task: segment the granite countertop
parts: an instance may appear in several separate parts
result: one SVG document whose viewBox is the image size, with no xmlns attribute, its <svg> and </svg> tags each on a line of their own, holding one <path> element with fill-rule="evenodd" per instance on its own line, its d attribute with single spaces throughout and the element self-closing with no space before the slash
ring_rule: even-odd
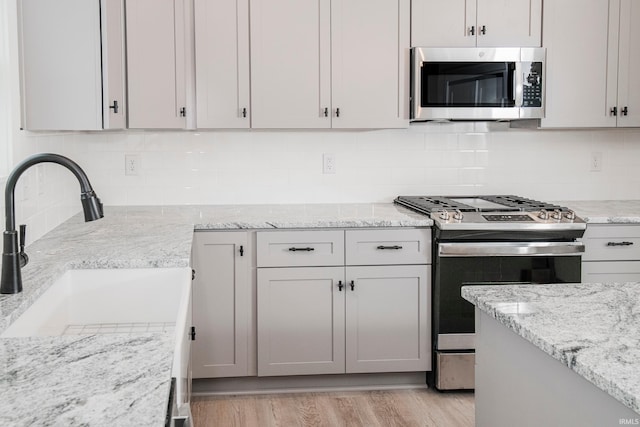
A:
<svg viewBox="0 0 640 427">
<path fill-rule="evenodd" d="M 478 308 L 571 369 L 640 415 L 640 283 L 528 285 L 472 286 L 462 287 L 462 296 Z"/>
<path fill-rule="evenodd" d="M 32 304 L 49 286 L 69 269 L 164 268 L 189 266 L 194 229 L 207 230 L 301 228 L 396 227 L 426 227 L 432 225 L 432 220 L 392 203 L 362 204 L 257 205 L 105 207 L 105 218 L 85 224 L 79 213 L 26 248 L 31 261 L 23 270 L 23 292 L 16 295 L 0 295 L 0 333 L 4 330 Z M 77 337 L 0 338 L 0 363 L 4 367 L 0 375 L 0 419 L 4 425 L 21 426 L 55 425 L 74 426 L 130 425 L 143 426 L 163 426 L 170 386 L 174 337 L 166 334 L 139 334 L 134 336 L 118 335 L 88 335 Z"/>
<path fill-rule="evenodd" d="M 640 200 L 605 200 L 601 201 L 559 201 L 553 202 L 562 206 L 566 206 L 575 211 L 577 215 L 588 223 L 595 224 L 627 224 L 640 223 Z"/>
</svg>

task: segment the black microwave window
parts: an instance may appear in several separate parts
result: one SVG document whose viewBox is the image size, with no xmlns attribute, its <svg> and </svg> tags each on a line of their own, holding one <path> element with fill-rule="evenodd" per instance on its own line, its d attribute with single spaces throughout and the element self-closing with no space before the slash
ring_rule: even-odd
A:
<svg viewBox="0 0 640 427">
<path fill-rule="evenodd" d="M 515 62 L 424 62 L 421 71 L 421 107 L 515 107 L 515 95 L 514 84 Z"/>
</svg>

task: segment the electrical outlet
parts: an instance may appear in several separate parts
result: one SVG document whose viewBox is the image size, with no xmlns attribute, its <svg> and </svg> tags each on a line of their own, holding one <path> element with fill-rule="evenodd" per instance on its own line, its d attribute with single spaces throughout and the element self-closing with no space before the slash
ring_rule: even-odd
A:
<svg viewBox="0 0 640 427">
<path fill-rule="evenodd" d="M 594 172 L 598 172 L 602 171 L 602 169 L 603 157 L 601 152 L 593 152 L 591 153 L 590 164 L 590 170 Z"/>
<path fill-rule="evenodd" d="M 326 174 L 335 174 L 336 172 L 336 158 L 334 154 L 328 153 L 324 153 L 323 156 L 323 173 Z"/>
<path fill-rule="evenodd" d="M 134 176 L 139 175 L 140 165 L 140 154 L 125 154 L 125 175 Z"/>
</svg>

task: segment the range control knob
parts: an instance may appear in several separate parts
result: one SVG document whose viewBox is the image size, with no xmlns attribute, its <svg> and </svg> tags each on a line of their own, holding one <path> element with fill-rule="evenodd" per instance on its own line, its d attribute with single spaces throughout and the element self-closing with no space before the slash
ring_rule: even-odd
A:
<svg viewBox="0 0 640 427">
<path fill-rule="evenodd" d="M 449 220 L 450 216 L 449 212 L 445 210 L 444 210 L 439 214 L 440 219 L 447 221 L 445 220 Z"/>
<path fill-rule="evenodd" d="M 538 214 L 538 217 L 543 220 L 548 220 L 549 218 L 549 214 L 546 210 L 542 209 Z"/>
<path fill-rule="evenodd" d="M 575 220 L 576 216 L 574 211 L 570 210 L 565 214 L 566 219 L 571 221 Z"/>
<path fill-rule="evenodd" d="M 458 209 L 456 209 L 454 214 L 453 217 L 454 219 L 458 221 L 462 221 L 463 217 L 464 217 L 462 212 Z"/>
<path fill-rule="evenodd" d="M 552 215 L 552 218 L 556 220 L 561 220 L 562 218 L 562 211 L 559 209 L 554 209 L 554 211 Z"/>
</svg>

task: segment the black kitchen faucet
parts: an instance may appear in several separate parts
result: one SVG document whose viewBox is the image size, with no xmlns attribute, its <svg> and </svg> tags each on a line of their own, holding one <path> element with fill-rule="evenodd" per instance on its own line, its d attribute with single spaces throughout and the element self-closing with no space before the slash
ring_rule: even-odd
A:
<svg viewBox="0 0 640 427">
<path fill-rule="evenodd" d="M 24 252 L 26 225 L 20 225 L 20 245 L 18 245 L 18 233 L 15 228 L 15 199 L 14 195 L 16 183 L 23 172 L 35 164 L 49 162 L 60 164 L 70 170 L 79 181 L 81 189 L 81 199 L 86 223 L 103 217 L 103 206 L 93 189 L 84 171 L 75 162 L 61 155 L 49 153 L 41 153 L 30 156 L 17 165 L 8 177 L 5 189 L 5 205 L 6 227 L 3 236 L 2 270 L 0 292 L 2 294 L 14 294 L 22 291 L 22 283 L 21 270 L 28 262 L 28 255 Z"/>
</svg>

